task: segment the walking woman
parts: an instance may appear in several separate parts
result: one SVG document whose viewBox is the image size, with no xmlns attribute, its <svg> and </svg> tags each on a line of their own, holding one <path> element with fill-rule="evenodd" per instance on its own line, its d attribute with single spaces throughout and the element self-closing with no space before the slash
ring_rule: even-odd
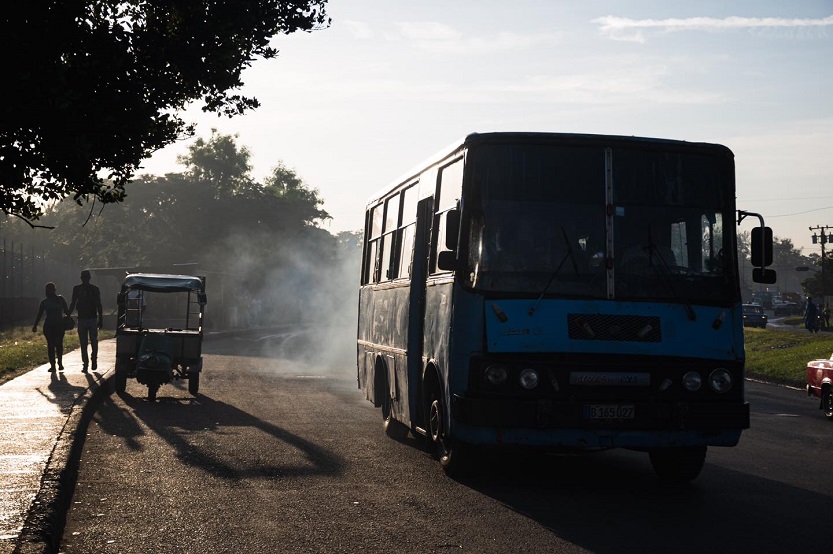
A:
<svg viewBox="0 0 833 554">
<path fill-rule="evenodd" d="M 65 335 L 64 316 L 70 313 L 65 299 L 56 293 L 56 287 L 54 283 L 50 282 L 45 285 L 45 296 L 40 303 L 39 310 L 32 331 L 37 333 L 37 327 L 41 317 L 45 314 L 43 333 L 46 339 L 50 364 L 50 372 L 56 372 L 56 360 L 59 371 L 65 370 L 62 363 L 64 333 Z"/>
</svg>

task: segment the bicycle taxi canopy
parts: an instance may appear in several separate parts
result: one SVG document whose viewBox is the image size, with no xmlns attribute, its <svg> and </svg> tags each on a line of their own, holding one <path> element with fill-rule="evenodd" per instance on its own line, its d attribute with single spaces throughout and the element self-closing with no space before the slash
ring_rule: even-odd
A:
<svg viewBox="0 0 833 554">
<path fill-rule="evenodd" d="M 131 290 L 139 290 L 151 292 L 193 292 L 201 294 L 200 301 L 206 303 L 204 280 L 200 277 L 185 275 L 153 274 L 146 273 L 128 274 L 124 280 L 122 286 L 122 291 Z"/>
</svg>

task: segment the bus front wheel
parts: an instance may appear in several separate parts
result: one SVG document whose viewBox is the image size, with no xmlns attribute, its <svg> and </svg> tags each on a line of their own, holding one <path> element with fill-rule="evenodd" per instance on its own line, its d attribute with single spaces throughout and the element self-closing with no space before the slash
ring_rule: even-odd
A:
<svg viewBox="0 0 833 554">
<path fill-rule="evenodd" d="M 444 403 L 436 392 L 430 399 L 428 428 L 428 439 L 431 443 L 435 456 L 446 474 L 454 478 L 466 476 L 470 471 L 472 462 L 470 453 L 471 447 L 454 439 L 446 433 L 444 424 L 446 411 L 444 409 Z"/>
<path fill-rule="evenodd" d="M 690 482 L 698 476 L 704 465 L 707 449 L 704 445 L 697 447 L 660 448 L 649 451 L 649 457 L 654 470 L 658 477 L 664 482 L 678 484 Z"/>
</svg>

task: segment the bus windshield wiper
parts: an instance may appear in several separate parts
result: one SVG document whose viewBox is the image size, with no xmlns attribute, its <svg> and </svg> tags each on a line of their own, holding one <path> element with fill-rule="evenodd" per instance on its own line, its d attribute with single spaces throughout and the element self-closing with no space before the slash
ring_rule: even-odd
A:
<svg viewBox="0 0 833 554">
<path fill-rule="evenodd" d="M 562 224 L 561 228 L 567 251 L 566 253 L 553 273 L 533 306 L 529 309 L 529 316 L 533 316 L 541 301 L 563 266 L 568 259 L 570 260 L 576 274 L 579 275 L 578 267 L 571 243 L 565 229 Z"/>
</svg>

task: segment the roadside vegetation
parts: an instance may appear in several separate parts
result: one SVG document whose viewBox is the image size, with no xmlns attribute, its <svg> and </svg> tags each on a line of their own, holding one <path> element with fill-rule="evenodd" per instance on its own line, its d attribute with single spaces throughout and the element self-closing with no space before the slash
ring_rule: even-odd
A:
<svg viewBox="0 0 833 554">
<path fill-rule="evenodd" d="M 767 381 L 803 388 L 806 383 L 806 363 L 815 359 L 829 359 L 833 353 L 833 333 L 823 332 L 812 334 L 798 326 L 793 330 L 768 330 L 753 328 L 745 328 L 744 332 L 747 361 L 747 376 Z"/>
<path fill-rule="evenodd" d="M 833 352 L 833 333 L 821 332 L 817 334 L 811 334 L 797 326 L 795 330 L 779 330 L 748 328 L 744 330 L 748 376 L 766 381 L 803 388 L 805 384 L 807 362 L 814 359 L 829 358 Z M 48 362 L 45 340 L 41 332 L 32 333 L 31 328 L 20 327 L 0 332 L 0 384 L 18 375 Z M 66 334 L 64 342 L 65 351 L 69 352 L 79 347 L 77 334 L 73 331 Z M 114 331 L 101 330 L 100 341 L 114 337 Z"/>
<path fill-rule="evenodd" d="M 32 333 L 31 327 L 18 327 L 0 332 L 0 384 L 41 365 L 48 363 L 48 357 L 45 337 L 43 336 L 40 326 L 37 333 Z M 64 345 L 64 351 L 69 352 L 79 347 L 78 334 L 74 331 L 70 331 L 65 334 Z M 99 340 L 106 340 L 114 337 L 114 331 L 102 330 L 99 333 Z"/>
</svg>

